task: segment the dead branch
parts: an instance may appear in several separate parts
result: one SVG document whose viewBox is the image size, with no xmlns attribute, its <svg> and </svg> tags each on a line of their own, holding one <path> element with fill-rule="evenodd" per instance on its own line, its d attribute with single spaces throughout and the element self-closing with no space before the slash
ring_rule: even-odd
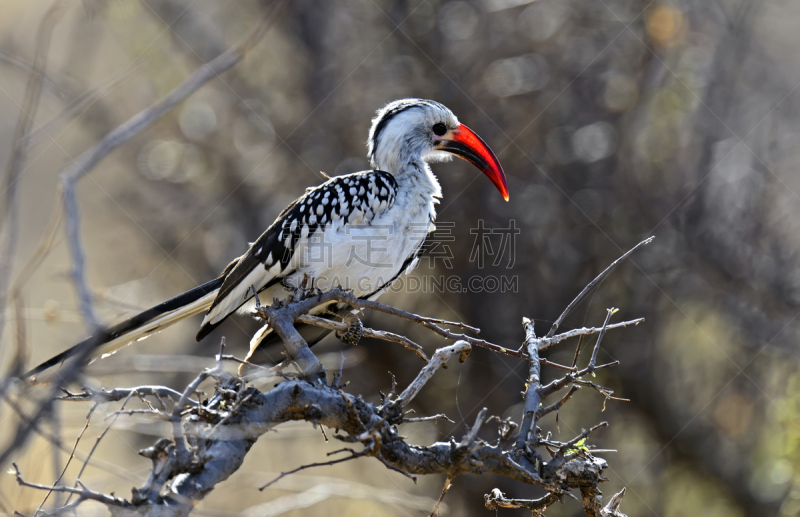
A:
<svg viewBox="0 0 800 517">
<path fill-rule="evenodd" d="M 588 517 L 619 517 L 619 494 L 603 508 L 599 484 L 608 462 L 595 455 L 604 451 L 586 443 L 589 435 L 609 424 L 600 423 L 563 442 L 544 435 L 537 423 L 542 416 L 561 410 L 581 387 L 591 387 L 610 399 L 613 391 L 581 377 L 617 363 L 596 364 L 599 347 L 608 330 L 614 328 L 608 321 L 616 309 L 609 309 L 587 366 L 578 367 L 582 339 L 577 345 L 572 367 L 541 359 L 541 349 L 598 331 L 591 327 L 555 336 L 536 337 L 533 320 L 524 317 L 525 345 L 519 352 L 467 336 L 437 350 L 413 380 L 397 395 L 396 380 L 380 406 L 367 403 L 362 397 L 347 393 L 338 385 L 338 376 L 328 385 L 327 372 L 294 327 L 297 320 L 341 331 L 348 324 L 307 317 L 310 310 L 333 301 L 358 309 L 372 309 L 413 321 L 444 337 L 462 337 L 438 325 L 454 323 L 431 319 L 375 302 L 361 300 L 341 288 L 326 292 L 302 289 L 294 293 L 289 300 L 264 307 L 257 303 L 257 311 L 283 340 L 287 356 L 300 374 L 283 373 L 285 380 L 264 393 L 242 379 L 223 370 L 221 361 L 225 360 L 223 339 L 215 366 L 200 373 L 181 392 L 162 386 L 145 386 L 53 395 L 61 401 L 92 400 L 100 404 L 124 400 L 122 409 L 112 413 L 114 420 L 123 414 L 145 414 L 171 423 L 172 433 L 139 453 L 152 461 L 152 470 L 140 488 L 134 488 L 129 500 L 92 492 L 78 482 L 74 487 L 53 487 L 25 482 L 17 470 L 18 482 L 28 487 L 78 495 L 78 499 L 62 508 L 73 508 L 88 499 L 103 502 L 114 515 L 141 515 L 186 516 L 197 502 L 240 468 L 248 452 L 262 434 L 285 422 L 300 420 L 338 430 L 332 437 L 350 445 L 334 454 L 347 453 L 344 457 L 302 465 L 282 473 L 261 490 L 298 471 L 372 457 L 391 470 L 413 479 L 425 474 L 444 474 L 448 481 L 441 495 L 443 499 L 453 478 L 465 474 L 504 476 L 547 492 L 538 499 L 510 499 L 496 489 L 484 497 L 487 508 L 526 508 L 540 516 L 548 506 L 577 492 Z M 500 353 L 527 358 L 529 367 L 521 425 L 489 415 L 484 407 L 459 441 L 452 439 L 423 446 L 409 444 L 397 428 L 416 419 L 407 419 L 408 406 L 434 376 L 455 355 L 462 363 L 475 345 Z M 499 440 L 492 445 L 478 437 L 487 422 L 498 421 Z M 568 373 L 542 386 L 542 365 L 550 365 Z M 193 398 L 204 382 L 214 380 L 213 396 Z M 124 409 L 124 405 L 135 397 L 146 404 L 146 408 Z M 560 399 L 545 406 L 546 399 L 564 387 L 569 389 Z M 520 428 L 515 441 L 506 449 L 515 429 Z M 547 451 L 549 459 L 545 460 L 539 451 Z M 476 333 L 476 328 L 457 324 Z"/>
<path fill-rule="evenodd" d="M 486 509 L 495 510 L 499 508 L 524 508 L 532 510 L 533 517 L 540 515 L 550 505 L 560 500 L 555 494 L 550 493 L 538 499 L 529 500 L 519 499 L 508 499 L 499 489 L 495 488 L 490 493 L 484 496 Z"/>
<path fill-rule="evenodd" d="M 441 367 L 454 355 L 459 354 L 459 362 L 464 362 L 472 347 L 466 341 L 458 341 L 453 345 L 437 350 L 427 365 L 422 370 L 415 380 L 405 389 L 393 403 L 396 405 L 404 405 L 411 401 L 421 390 L 437 370 Z"/>
<path fill-rule="evenodd" d="M 200 373 L 181 393 L 164 387 L 148 386 L 67 394 L 59 399 L 64 401 L 93 400 L 104 403 L 136 396 L 172 400 L 174 405 L 170 411 L 152 406 L 143 411 L 173 422 L 173 435 L 140 452 L 154 463 L 146 482 L 127 500 L 111 497 L 103 498 L 79 485 L 73 488 L 57 487 L 79 497 L 71 506 L 90 499 L 104 502 L 114 514 L 188 515 L 193 505 L 239 468 L 249 450 L 261 435 L 284 422 L 302 420 L 339 430 L 333 437 L 363 448 L 345 448 L 346 457 L 303 465 L 282 474 L 265 487 L 298 471 L 368 457 L 375 458 L 387 467 L 410 477 L 427 474 L 445 474 L 449 480 L 464 474 L 496 474 L 539 487 L 549 493 L 542 498 L 528 501 L 507 499 L 494 493 L 486 499 L 487 506 L 506 507 L 545 508 L 573 490 L 594 487 L 601 481 L 606 462 L 596 457 L 583 445 L 588 434 L 606 424 L 600 424 L 563 443 L 537 439 L 538 435 L 529 433 L 528 449 L 549 445 L 557 452 L 549 462 L 530 462 L 531 454 L 524 454 L 525 461 L 520 462 L 517 446 L 505 451 L 500 441 L 495 446 L 486 443 L 477 436 L 487 421 L 488 410 L 484 408 L 460 441 L 439 442 L 426 446 L 410 445 L 400 435 L 397 426 L 405 422 L 406 407 L 448 359 L 458 355 L 463 362 L 471 348 L 469 343 L 460 341 L 437 350 L 413 381 L 396 398 L 390 394 L 378 407 L 315 378 L 284 381 L 268 392 L 262 392 L 216 367 Z M 208 379 L 216 381 L 215 394 L 203 403 L 190 402 L 192 394 Z M 531 419 L 561 407 L 578 388 L 574 386 L 567 396 L 545 409 L 534 408 Z M 526 320 L 529 342 L 528 354 L 538 357 L 532 323 Z M 533 367 L 530 380 L 536 394 L 538 372 Z M 507 437 L 517 425 L 511 422 L 504 433 Z M 277 328 L 284 324 L 285 317 L 273 321 Z M 282 308 L 287 309 L 306 300 L 301 300 Z M 536 428 L 532 419 L 528 429 Z M 25 484 L 33 488 L 45 487 Z"/>
<path fill-rule="evenodd" d="M 79 501 L 88 500 L 92 500 L 100 502 L 110 507 L 127 507 L 131 505 L 123 499 L 93 491 L 80 484 L 78 488 L 62 486 L 51 486 L 25 481 L 22 476 L 16 464 L 12 463 L 17 481 L 19 485 L 46 491 L 51 492 L 58 492 L 78 495 Z"/>
<path fill-rule="evenodd" d="M 551 328 L 546 335 L 546 337 L 552 337 L 562 322 L 585 296 L 593 288 L 603 279 L 634 252 L 643 246 L 648 244 L 653 241 L 655 237 L 649 237 L 639 243 L 613 262 L 584 288 L 567 307 L 556 320 Z"/>
<path fill-rule="evenodd" d="M 525 403 L 523 411 L 523 418 L 516 444 L 516 456 L 525 458 L 534 465 L 538 465 L 540 457 L 530 446 L 532 433 L 535 429 L 541 398 L 540 384 L 541 380 L 541 366 L 539 358 L 539 349 L 540 341 L 536 338 L 533 322 L 527 318 L 523 318 L 523 325 L 526 335 L 525 347 L 529 360 L 529 374 L 526 382 L 527 386 L 524 396 Z"/>
<path fill-rule="evenodd" d="M 364 327 L 362 336 L 401 344 L 407 349 L 413 352 L 427 362 L 428 359 L 421 346 L 404 336 L 386 331 L 377 330 Z M 348 330 L 348 325 L 345 323 L 322 318 L 308 314 L 303 314 L 298 317 L 296 321 L 340 332 L 344 332 Z M 478 332 L 480 331 L 471 327 L 469 329 Z M 450 324 L 456 325 L 454 322 Z"/>
<path fill-rule="evenodd" d="M 299 299 L 293 300 L 290 307 L 280 306 L 267 308 L 260 307 L 266 312 L 262 315 L 265 319 L 291 317 L 291 322 L 296 321 L 316 307 L 334 301 L 348 305 L 354 309 L 367 309 L 374 310 L 402 318 L 422 326 L 445 338 L 465 341 L 473 346 L 477 346 L 510 356 L 520 358 L 526 357 L 523 352 L 503 347 L 478 338 L 454 332 L 437 325 L 434 321 L 441 322 L 446 320 L 432 319 L 400 309 L 374 301 L 359 298 L 350 292 L 340 288 L 335 288 L 321 293 L 313 290 L 299 294 Z M 467 326 L 462 323 L 444 322 L 456 326 L 461 326 L 475 332 L 480 332 L 476 328 Z"/>
</svg>

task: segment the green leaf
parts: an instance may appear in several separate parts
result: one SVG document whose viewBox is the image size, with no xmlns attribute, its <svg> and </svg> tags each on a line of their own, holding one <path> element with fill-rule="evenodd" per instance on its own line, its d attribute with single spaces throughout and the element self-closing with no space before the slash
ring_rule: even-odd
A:
<svg viewBox="0 0 800 517">
<path fill-rule="evenodd" d="M 589 451 L 588 447 L 586 445 L 586 438 L 584 438 L 577 442 L 573 448 L 568 449 L 567 453 L 576 453 L 580 451 Z"/>
</svg>

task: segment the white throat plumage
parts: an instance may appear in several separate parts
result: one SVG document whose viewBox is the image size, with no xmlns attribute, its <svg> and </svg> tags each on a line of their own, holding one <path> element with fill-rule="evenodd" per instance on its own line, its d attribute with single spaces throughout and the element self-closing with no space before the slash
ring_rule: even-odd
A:
<svg viewBox="0 0 800 517">
<path fill-rule="evenodd" d="M 437 123 L 443 123 L 449 127 L 456 127 L 460 124 L 454 114 L 446 107 L 436 102 L 418 99 L 403 99 L 389 104 L 378 112 L 373 121 L 368 140 L 368 156 L 373 168 L 391 173 L 396 179 L 401 190 L 406 186 L 420 198 L 416 201 L 431 204 L 431 219 L 435 216 L 432 206 L 441 196 L 441 189 L 438 181 L 428 165 L 431 162 L 452 160 L 452 155 L 435 149 L 430 128 Z"/>
</svg>

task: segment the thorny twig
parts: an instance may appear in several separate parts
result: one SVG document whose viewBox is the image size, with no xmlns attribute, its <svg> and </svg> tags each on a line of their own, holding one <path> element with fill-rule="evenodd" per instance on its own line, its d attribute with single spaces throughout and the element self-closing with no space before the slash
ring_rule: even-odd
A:
<svg viewBox="0 0 800 517">
<path fill-rule="evenodd" d="M 58 486 L 66 471 L 75 455 L 76 450 L 85 432 L 89 427 L 92 415 L 97 407 L 96 403 L 91 408 L 89 412 L 84 426 L 81 430 L 70 453 L 69 457 L 59 475 L 54 483 L 54 486 Z M 52 492 L 51 489 L 45 496 L 34 514 L 35 515 L 40 512 Z M 66 502 L 69 503 L 69 498 Z"/>
<path fill-rule="evenodd" d="M 128 507 L 131 505 L 123 499 L 90 490 L 78 481 L 78 488 L 62 486 L 51 486 L 25 481 L 22 476 L 16 463 L 12 463 L 16 479 L 19 485 L 51 492 L 60 492 L 78 495 L 79 500 L 94 500 L 102 503 L 107 506 Z"/>
<path fill-rule="evenodd" d="M 593 374 L 596 368 L 596 361 L 598 352 L 603 338 L 607 330 L 608 324 L 611 317 L 617 310 L 617 309 L 612 308 L 607 310 L 607 314 L 600 333 L 594 347 L 593 351 L 587 371 L 588 374 Z"/>
<path fill-rule="evenodd" d="M 553 336 L 561 323 L 571 312 L 586 295 L 595 286 L 621 263 L 626 259 L 634 252 L 641 247 L 648 244 L 653 241 L 655 237 L 649 237 L 639 243 L 613 262 L 584 288 L 578 295 L 567 307 L 556 320 L 546 336 L 548 338 Z"/>
<path fill-rule="evenodd" d="M 75 485 L 76 487 L 96 450 L 103 439 L 110 430 L 118 418 L 118 414 L 115 414 L 112 420 L 108 424 L 102 433 L 97 438 L 92 448 L 86 457 L 76 477 Z M 129 392 L 120 408 L 124 409 L 134 392 Z M 72 496 L 72 493 L 67 500 L 67 504 L 68 504 Z"/>
</svg>

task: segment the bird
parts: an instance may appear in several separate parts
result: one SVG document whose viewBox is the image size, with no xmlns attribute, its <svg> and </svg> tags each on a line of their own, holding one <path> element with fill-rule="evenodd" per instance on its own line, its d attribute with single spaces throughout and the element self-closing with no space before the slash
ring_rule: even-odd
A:
<svg viewBox="0 0 800 517">
<path fill-rule="evenodd" d="M 217 278 L 191 289 L 109 328 L 101 343 L 92 343 L 92 336 L 30 370 L 24 377 L 31 379 L 60 364 L 91 342 L 90 361 L 107 356 L 130 344 L 143 339 L 183 319 L 205 312 L 196 340 L 201 341 L 234 312 L 253 314 L 259 300 L 286 299 L 290 292 L 304 286 L 309 279 L 317 289 L 345 287 L 361 298 L 375 300 L 401 276 L 416 268 L 426 235 L 435 229 L 436 207 L 442 197 L 441 187 L 429 164 L 459 157 L 469 162 L 486 175 L 507 202 L 509 198 L 506 176 L 495 154 L 477 134 L 460 122 L 450 109 L 436 101 L 413 98 L 394 100 L 378 110 L 372 121 L 367 140 L 367 155 L 372 169 L 329 178 L 320 185 L 308 188 L 303 195 L 288 205 L 244 254 L 231 262 Z M 297 327 L 310 346 L 320 340 L 330 331 L 317 327 Z M 276 338 L 266 325 L 253 339 L 251 353 L 259 345 Z M 322 314 L 326 308 L 320 307 L 314 311 Z"/>
</svg>

